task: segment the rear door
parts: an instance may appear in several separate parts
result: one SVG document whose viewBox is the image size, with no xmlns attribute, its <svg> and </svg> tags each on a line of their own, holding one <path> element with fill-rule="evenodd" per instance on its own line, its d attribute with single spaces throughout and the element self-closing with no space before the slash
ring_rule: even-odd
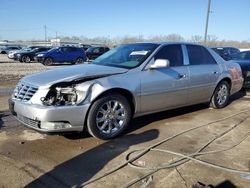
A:
<svg viewBox="0 0 250 188">
<path fill-rule="evenodd" d="M 71 47 L 62 47 L 62 61 L 67 62 L 72 61 L 72 57 L 73 59 L 71 51 Z"/>
<path fill-rule="evenodd" d="M 70 55 L 71 61 L 75 61 L 78 57 L 81 57 L 80 50 L 80 48 L 72 47 L 71 47 L 70 51 Z"/>
<path fill-rule="evenodd" d="M 190 87 L 188 91 L 188 102 L 189 104 L 193 104 L 201 102 L 205 102 L 209 101 L 212 95 L 217 83 L 217 81 L 220 75 L 221 71 L 219 66 L 208 50 L 202 46 L 196 45 L 186 45 L 187 52 L 189 59 L 189 64 L 188 68 L 190 73 L 190 84 L 189 82 Z"/>
<path fill-rule="evenodd" d="M 170 67 L 165 68 L 153 69 L 148 69 L 141 72 L 141 112 L 143 113 L 173 108 L 186 105 L 187 101 L 187 92 L 189 76 L 187 66 L 184 65 L 184 58 L 182 50 L 182 46 L 178 44 L 179 45 L 173 44 L 175 45 L 168 45 L 161 48 L 154 58 L 153 61 L 157 59 L 167 59 L 170 63 Z"/>
</svg>

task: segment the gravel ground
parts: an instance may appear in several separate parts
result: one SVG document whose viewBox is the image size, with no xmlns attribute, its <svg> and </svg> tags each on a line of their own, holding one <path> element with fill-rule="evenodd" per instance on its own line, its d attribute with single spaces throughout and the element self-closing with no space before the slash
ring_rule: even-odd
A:
<svg viewBox="0 0 250 188">
<path fill-rule="evenodd" d="M 27 64 L 19 63 L 0 63 L 0 74 L 1 78 L 5 77 L 7 79 L 20 78 L 28 74 L 30 74 L 36 72 L 43 71 L 48 69 L 47 67 L 39 63 L 31 63 Z"/>
<path fill-rule="evenodd" d="M 0 63 L 3 63 L 14 62 L 14 60 L 8 58 L 6 54 L 0 54 Z"/>
</svg>

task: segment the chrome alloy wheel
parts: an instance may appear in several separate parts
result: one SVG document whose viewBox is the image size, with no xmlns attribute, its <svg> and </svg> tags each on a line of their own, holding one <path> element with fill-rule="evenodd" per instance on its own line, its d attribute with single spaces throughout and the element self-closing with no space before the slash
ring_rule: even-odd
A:
<svg viewBox="0 0 250 188">
<path fill-rule="evenodd" d="M 105 103 L 98 109 L 96 117 L 96 124 L 99 130 L 104 134 L 114 134 L 118 131 L 124 126 L 126 117 L 125 109 L 123 105 L 118 101 L 114 100 L 110 100 Z"/>
<path fill-rule="evenodd" d="M 219 89 L 217 94 L 217 98 L 216 98 L 219 105 L 223 105 L 227 100 L 229 92 L 228 94 L 228 87 L 224 84 L 222 84 Z"/>
</svg>

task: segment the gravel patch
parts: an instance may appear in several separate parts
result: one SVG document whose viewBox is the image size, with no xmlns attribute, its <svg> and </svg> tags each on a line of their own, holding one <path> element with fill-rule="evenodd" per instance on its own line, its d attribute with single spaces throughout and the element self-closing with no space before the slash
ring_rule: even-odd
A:
<svg viewBox="0 0 250 188">
<path fill-rule="evenodd" d="M 24 76 L 33 73 L 43 71 L 47 70 L 47 69 L 44 65 L 37 63 L 31 63 L 27 64 L 19 63 L 0 63 L 0 80 L 10 81 L 13 80 L 18 80 Z"/>
</svg>

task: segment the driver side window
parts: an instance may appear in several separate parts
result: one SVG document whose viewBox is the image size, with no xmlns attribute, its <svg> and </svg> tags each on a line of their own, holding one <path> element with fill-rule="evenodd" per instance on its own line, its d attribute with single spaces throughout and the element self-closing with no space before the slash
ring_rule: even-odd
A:
<svg viewBox="0 0 250 188">
<path fill-rule="evenodd" d="M 162 48 L 155 56 L 155 60 L 158 59 L 165 59 L 169 60 L 170 64 L 170 67 L 183 66 L 183 55 L 181 45 L 175 44 L 177 45 L 168 45 Z"/>
</svg>

